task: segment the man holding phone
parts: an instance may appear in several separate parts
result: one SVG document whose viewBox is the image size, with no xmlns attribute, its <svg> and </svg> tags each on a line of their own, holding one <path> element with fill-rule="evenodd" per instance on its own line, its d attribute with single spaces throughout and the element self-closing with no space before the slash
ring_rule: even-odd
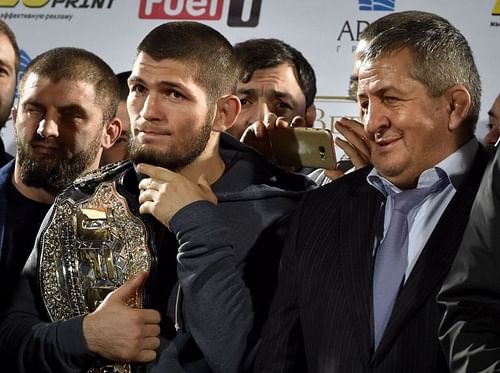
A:
<svg viewBox="0 0 500 373">
<path fill-rule="evenodd" d="M 299 51 L 280 40 L 274 39 L 252 39 L 235 44 L 235 50 L 240 69 L 240 73 L 237 92 L 242 104 L 242 110 L 233 128 L 230 133 L 245 143 L 256 148 L 268 158 L 272 160 L 272 154 L 268 137 L 268 132 L 278 127 L 313 127 L 316 116 L 316 108 L 314 104 L 314 98 L 316 94 L 316 81 L 313 68 Z M 351 159 L 355 167 L 359 168 L 369 164 L 369 143 L 365 137 L 362 124 L 356 121 L 343 118 L 336 123 L 336 128 L 346 139 L 335 138 L 335 144 L 342 148 Z M 308 175 L 320 186 L 343 175 L 343 171 L 336 169 L 317 169 Z"/>
</svg>

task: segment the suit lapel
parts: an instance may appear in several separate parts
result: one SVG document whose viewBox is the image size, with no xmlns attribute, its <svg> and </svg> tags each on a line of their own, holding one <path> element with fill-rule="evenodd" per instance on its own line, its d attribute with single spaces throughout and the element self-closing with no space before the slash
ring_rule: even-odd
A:
<svg viewBox="0 0 500 373">
<path fill-rule="evenodd" d="M 357 336 L 359 341 L 361 359 L 369 362 L 372 342 L 372 255 L 374 243 L 374 222 L 378 214 L 383 200 L 383 196 L 366 183 L 356 191 L 358 195 L 348 199 L 341 209 L 341 216 L 339 248 L 341 249 L 342 271 L 343 279 L 349 304 L 352 318 L 353 334 Z"/>
<path fill-rule="evenodd" d="M 406 283 L 398 297 L 394 306 L 393 313 L 377 350 L 375 358 L 380 359 L 389 351 L 394 341 L 414 315 L 429 299 L 435 292 L 436 288 L 440 287 L 454 259 L 463 234 L 478 187 L 488 159 L 484 151 L 480 149 L 474 163 L 470 174 L 450 202 L 432 233 Z"/>
</svg>

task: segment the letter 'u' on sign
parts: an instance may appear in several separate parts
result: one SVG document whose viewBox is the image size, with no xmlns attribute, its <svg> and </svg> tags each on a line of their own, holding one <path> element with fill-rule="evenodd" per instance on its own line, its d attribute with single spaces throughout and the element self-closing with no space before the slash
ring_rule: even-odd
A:
<svg viewBox="0 0 500 373">
<path fill-rule="evenodd" d="M 23 0 L 22 2 L 26 7 L 33 8 L 37 8 L 45 6 L 49 1 L 50 0 Z M 19 2 L 19 0 L 0 0 L 0 7 L 15 7 Z"/>
<path fill-rule="evenodd" d="M 168 19 L 191 20 L 217 20 L 221 19 L 224 0 L 141 0 L 139 11 L 139 18 L 146 19 Z"/>
<path fill-rule="evenodd" d="M 262 0 L 231 0 L 228 17 L 228 25 L 234 27 L 257 27 L 259 20 Z M 251 3 L 250 7 L 247 5 Z"/>
</svg>

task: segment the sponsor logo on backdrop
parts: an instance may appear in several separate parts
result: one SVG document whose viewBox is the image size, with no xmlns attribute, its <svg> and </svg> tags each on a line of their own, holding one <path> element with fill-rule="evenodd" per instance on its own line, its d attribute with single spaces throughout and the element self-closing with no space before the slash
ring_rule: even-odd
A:
<svg viewBox="0 0 500 373">
<path fill-rule="evenodd" d="M 58 10 L 95 9 L 110 9 L 113 5 L 114 0 L 0 0 L 0 18 L 8 20 L 13 19 L 20 19 L 34 21 L 47 21 L 60 20 L 71 21 L 74 15 L 67 13 L 54 13 L 51 11 Z M 11 8 L 16 8 L 15 10 L 24 9 L 20 12 L 13 12 Z M 50 13 L 42 13 L 42 11 L 50 11 Z"/>
<path fill-rule="evenodd" d="M 199 0 L 141 0 L 139 6 L 139 18 L 144 19 L 160 19 L 183 20 L 221 20 L 224 4 L 229 3 L 229 8 L 227 18 L 227 24 L 232 27 L 256 27 L 259 22 L 262 0 L 205 0 L 200 2 Z"/>
<path fill-rule="evenodd" d="M 494 16 L 500 16 L 500 0 L 495 0 L 495 3 L 491 12 L 491 15 Z M 497 19 L 495 19 L 490 22 L 490 26 L 493 27 L 500 27 L 500 21 Z"/>
<path fill-rule="evenodd" d="M 492 15 L 496 16 L 500 16 L 500 0 L 496 0 L 495 4 L 492 10 Z"/>
<path fill-rule="evenodd" d="M 362 19 L 346 19 L 340 27 L 337 36 L 337 41 L 336 52 L 339 53 L 345 52 L 345 50 L 349 50 L 351 54 L 355 51 L 358 40 L 359 42 L 359 37 L 362 32 L 370 23 L 369 21 Z M 359 11 L 395 11 L 395 0 L 355 0 L 359 6 Z M 354 6 L 355 1 L 352 1 Z"/>
<path fill-rule="evenodd" d="M 395 9 L 395 0 L 358 0 L 359 2 L 359 10 L 362 11 L 394 11 Z"/>
</svg>

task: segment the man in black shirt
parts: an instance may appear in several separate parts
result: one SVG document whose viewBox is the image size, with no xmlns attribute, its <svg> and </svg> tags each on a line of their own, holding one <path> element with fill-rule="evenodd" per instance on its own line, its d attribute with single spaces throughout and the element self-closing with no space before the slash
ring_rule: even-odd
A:
<svg viewBox="0 0 500 373">
<path fill-rule="evenodd" d="M 29 64 L 20 82 L 19 103 L 12 111 L 16 142 L 16 158 L 0 169 L 0 296 L 1 301 L 0 312 L 4 308 L 26 260 L 31 252 L 39 226 L 56 195 L 79 175 L 98 167 L 102 150 L 111 146 L 121 133 L 121 123 L 115 117 L 118 100 L 118 91 L 116 78 L 111 68 L 97 56 L 85 50 L 73 48 L 56 48 L 40 55 Z"/>
</svg>

